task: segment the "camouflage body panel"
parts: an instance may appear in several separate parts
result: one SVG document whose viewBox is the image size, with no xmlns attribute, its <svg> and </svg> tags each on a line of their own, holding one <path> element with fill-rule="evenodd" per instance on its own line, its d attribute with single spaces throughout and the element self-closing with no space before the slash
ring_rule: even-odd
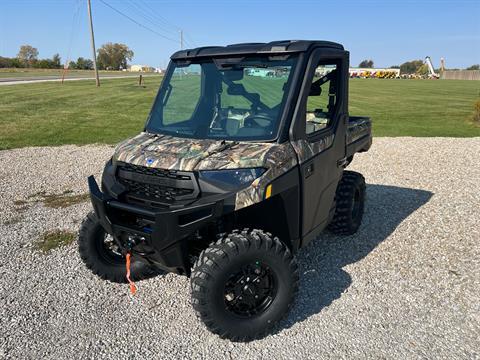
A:
<svg viewBox="0 0 480 360">
<path fill-rule="evenodd" d="M 371 120 L 368 118 L 356 118 L 355 121 L 349 123 L 347 131 L 347 144 L 350 144 L 363 137 L 370 134 L 371 130 Z"/>
<path fill-rule="evenodd" d="M 270 149 L 265 155 L 264 160 L 264 167 L 268 169 L 262 176 L 253 181 L 253 183 L 247 188 L 240 191 L 236 194 L 236 199 L 235 210 L 237 210 L 254 204 L 260 202 L 264 199 L 264 196 L 267 185 L 277 178 L 295 167 L 298 163 L 297 156 L 293 147 L 288 141 L 282 144 L 277 144 Z"/>
<path fill-rule="evenodd" d="M 113 156 L 114 160 L 141 166 L 182 171 L 192 171 L 247 168 L 262 167 L 268 170 L 248 187 L 239 191 L 236 195 L 235 210 L 263 201 L 266 186 L 272 181 L 298 164 L 295 150 L 288 141 L 282 144 L 272 143 L 224 142 L 217 140 L 177 138 L 173 136 L 142 133 L 137 136 L 118 145 Z"/>
<path fill-rule="evenodd" d="M 217 140 L 205 140 L 178 138 L 166 135 L 161 135 L 142 133 L 137 136 L 118 145 L 115 151 L 114 160 L 142 166 L 165 169 L 184 171 L 230 169 L 260 167 L 264 166 L 266 154 L 278 144 L 268 143 L 224 142 Z"/>
<path fill-rule="evenodd" d="M 311 143 L 304 139 L 294 141 L 292 144 L 298 156 L 300 163 L 303 163 L 311 158 L 327 149 L 333 144 L 334 136 L 333 134 L 326 136 L 315 142 Z"/>
</svg>

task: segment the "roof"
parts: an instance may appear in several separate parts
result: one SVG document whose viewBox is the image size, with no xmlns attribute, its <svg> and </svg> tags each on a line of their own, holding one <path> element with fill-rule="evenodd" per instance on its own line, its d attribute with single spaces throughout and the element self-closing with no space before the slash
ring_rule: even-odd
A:
<svg viewBox="0 0 480 360">
<path fill-rule="evenodd" d="M 334 48 L 335 49 L 344 50 L 344 47 L 340 44 L 328 41 L 292 40 L 284 40 L 265 43 L 245 43 L 233 44 L 225 46 L 212 46 L 200 47 L 192 49 L 181 50 L 175 53 L 170 58 L 174 60 L 179 59 L 186 59 L 200 57 L 207 57 L 250 54 L 283 53 L 306 52 L 312 47 Z"/>
</svg>

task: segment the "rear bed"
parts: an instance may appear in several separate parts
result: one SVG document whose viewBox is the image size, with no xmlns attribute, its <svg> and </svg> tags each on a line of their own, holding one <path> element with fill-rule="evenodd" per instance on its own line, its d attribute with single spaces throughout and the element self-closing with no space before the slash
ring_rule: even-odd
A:
<svg viewBox="0 0 480 360">
<path fill-rule="evenodd" d="M 362 152 L 367 151 L 370 147 L 372 142 L 371 127 L 371 122 L 370 118 L 366 117 L 354 116 L 350 116 L 347 131 L 347 137 L 346 141 L 347 145 L 347 158 L 353 155 L 357 152 Z"/>
</svg>

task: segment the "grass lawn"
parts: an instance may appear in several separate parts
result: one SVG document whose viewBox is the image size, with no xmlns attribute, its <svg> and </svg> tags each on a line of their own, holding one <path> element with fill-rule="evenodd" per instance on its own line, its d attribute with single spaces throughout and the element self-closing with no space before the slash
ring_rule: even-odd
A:
<svg viewBox="0 0 480 360">
<path fill-rule="evenodd" d="M 473 114 L 475 101 L 480 99 L 480 81 L 448 80 L 420 80 L 380 79 L 353 79 L 350 83 L 350 90 L 349 111 L 351 115 L 364 115 L 372 117 L 374 136 L 418 136 L 465 137 L 480 136 L 480 124 L 476 126 L 472 124 L 470 120 Z"/>
<path fill-rule="evenodd" d="M 108 143 L 115 143 L 140 131 L 145 120 L 160 82 L 160 77 L 145 78 L 145 87 L 137 87 L 137 78 L 103 80 L 100 88 L 96 88 L 94 80 L 87 80 L 66 82 L 62 85 L 58 83 L 41 83 L 17 85 L 0 86 L 0 149 L 12 148 L 28 146 L 39 146 L 69 144 Z"/>
<path fill-rule="evenodd" d="M 58 83 L 42 83 L 4 86 L 0 86 L 0 149 L 4 149 L 28 146 L 39 146 L 69 144 L 114 143 L 137 133 L 141 130 L 160 82 L 160 77 L 146 77 L 144 88 L 136 85 L 137 79 L 124 79 L 104 80 L 101 87 L 97 89 L 91 80 L 68 82 L 62 85 Z M 480 81 L 430 80 L 353 79 L 350 83 L 350 114 L 355 115 L 365 115 L 373 117 L 374 136 L 480 136 L 480 127 L 468 122 L 472 114 L 474 101 L 480 97 Z"/>
</svg>

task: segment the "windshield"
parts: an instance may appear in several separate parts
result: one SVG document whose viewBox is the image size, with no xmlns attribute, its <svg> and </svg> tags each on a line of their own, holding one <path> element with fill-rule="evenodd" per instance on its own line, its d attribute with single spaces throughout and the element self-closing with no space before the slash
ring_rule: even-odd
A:
<svg viewBox="0 0 480 360">
<path fill-rule="evenodd" d="M 268 141 L 276 138 L 281 115 L 290 86 L 293 71 L 297 61 L 297 56 L 295 56 L 212 59 L 195 63 L 181 64 L 175 63 L 171 65 L 149 116 L 146 128 L 148 132 L 159 133 L 182 137 L 229 140 L 247 140 Z"/>
</svg>

